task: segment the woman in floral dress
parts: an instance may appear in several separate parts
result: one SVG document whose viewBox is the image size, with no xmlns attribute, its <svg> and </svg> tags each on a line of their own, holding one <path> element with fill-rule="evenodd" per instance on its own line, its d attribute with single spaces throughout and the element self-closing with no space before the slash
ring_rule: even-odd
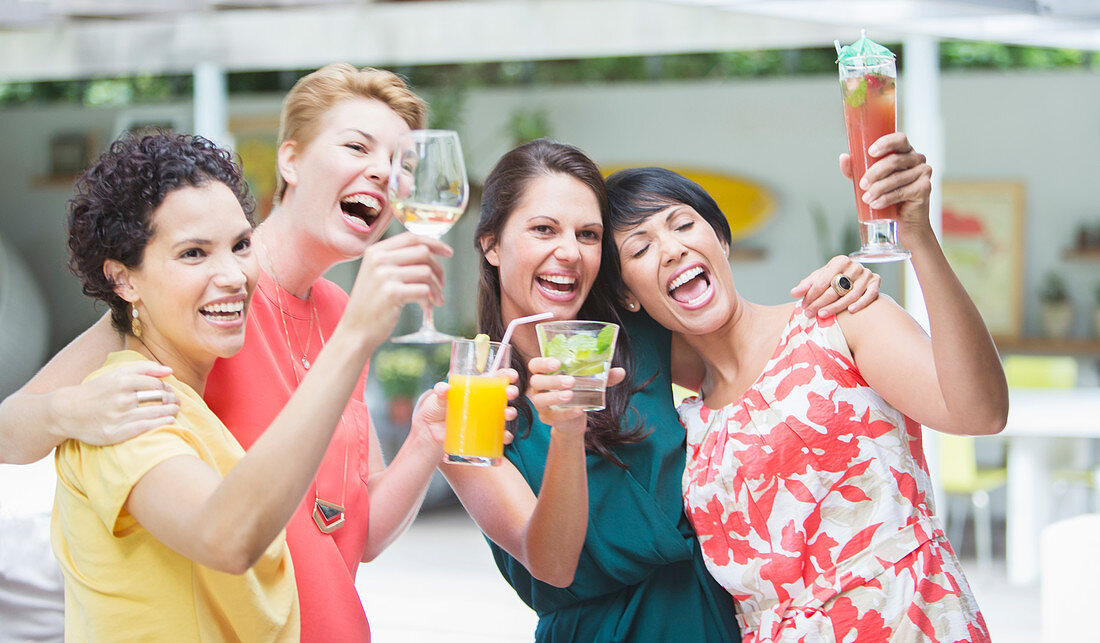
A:
<svg viewBox="0 0 1100 643">
<path fill-rule="evenodd" d="M 701 371 L 680 368 L 672 375 L 701 392 L 679 409 L 687 430 L 688 456 L 683 482 L 685 507 L 700 540 L 710 573 L 735 597 L 744 641 L 987 641 L 989 631 L 932 508 L 932 494 L 921 444 L 920 424 L 950 433 L 989 434 L 1003 429 L 1007 412 L 1007 388 L 996 350 L 977 310 L 948 265 L 929 223 L 930 168 L 900 132 L 880 139 L 869 150 L 879 161 L 866 173 L 866 186 L 872 208 L 899 205 L 899 230 L 921 284 L 929 312 L 931 337 L 893 301 L 882 297 L 860 314 L 808 319 L 796 303 L 764 307 L 739 298 L 728 265 L 729 229 L 717 205 L 701 188 L 677 174 L 656 168 L 623 171 L 609 179 L 613 227 L 621 265 L 621 294 L 628 307 L 637 303 L 700 356 Z M 841 170 L 850 177 L 850 158 L 841 156 Z"/>
</svg>

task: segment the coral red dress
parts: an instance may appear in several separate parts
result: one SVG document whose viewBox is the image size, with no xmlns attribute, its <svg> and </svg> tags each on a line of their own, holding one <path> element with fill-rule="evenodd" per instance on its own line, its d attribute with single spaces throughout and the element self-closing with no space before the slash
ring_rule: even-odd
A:
<svg viewBox="0 0 1100 643">
<path fill-rule="evenodd" d="M 988 630 L 953 551 L 932 511 L 932 491 L 922 450 L 920 426 L 884 401 L 860 376 L 836 318 L 807 318 L 796 308 L 765 371 L 737 401 L 717 410 L 692 397 L 679 408 L 687 432 L 688 460 L 683 480 L 685 508 L 698 535 L 711 574 L 735 597 L 744 642 L 799 641 L 989 641 Z"/>
</svg>

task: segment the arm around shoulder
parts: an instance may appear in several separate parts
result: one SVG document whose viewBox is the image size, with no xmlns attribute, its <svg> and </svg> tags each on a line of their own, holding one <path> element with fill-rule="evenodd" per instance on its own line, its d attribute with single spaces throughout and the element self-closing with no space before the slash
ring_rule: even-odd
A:
<svg viewBox="0 0 1100 643">
<path fill-rule="evenodd" d="M 112 328 L 107 317 L 103 317 L 51 359 L 30 381 L 0 404 L 0 463 L 29 463 L 44 457 L 58 444 L 67 439 L 75 439 L 97 445 L 114 444 L 154 427 L 168 423 L 178 410 L 178 398 L 158 379 L 171 372 L 168 368 L 149 362 L 141 362 L 116 371 L 103 378 L 82 382 L 88 375 L 103 364 L 108 353 L 123 348 L 121 336 Z M 146 389 L 163 391 L 161 404 L 137 405 L 136 392 Z"/>
</svg>

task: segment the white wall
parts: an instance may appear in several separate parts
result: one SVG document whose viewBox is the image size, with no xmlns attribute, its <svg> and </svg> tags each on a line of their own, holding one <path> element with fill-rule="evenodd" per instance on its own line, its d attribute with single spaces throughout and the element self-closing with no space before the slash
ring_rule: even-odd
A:
<svg viewBox="0 0 1100 643">
<path fill-rule="evenodd" d="M 850 216 L 854 205 L 851 187 L 836 170 L 836 157 L 846 146 L 836 80 L 830 76 L 737 81 L 599 85 L 470 91 L 462 134 L 473 177 L 481 179 L 510 144 L 506 124 L 516 109 L 545 108 L 555 137 L 579 145 L 601 164 L 648 163 L 703 167 L 736 174 L 764 183 L 776 196 L 779 204 L 770 222 L 746 242 L 768 249 L 765 260 L 734 265 L 738 287 L 749 299 L 778 303 L 799 278 L 822 262 L 807 210 L 813 204 L 824 206 L 836 226 Z M 1046 270 L 1057 267 L 1071 282 L 1071 294 L 1079 307 L 1077 335 L 1088 334 L 1084 310 L 1091 305 L 1093 286 L 1100 281 L 1096 263 L 1064 262 L 1061 257 L 1079 222 L 1100 222 L 1095 186 L 1100 177 L 1100 74 L 1084 72 L 947 74 L 942 77 L 947 156 L 940 175 L 950 179 L 1020 179 L 1027 185 L 1026 291 L 1033 294 Z M 52 344 L 56 349 L 98 316 L 66 268 L 64 217 L 69 190 L 62 187 L 36 188 L 33 180 L 47 172 L 49 138 L 58 132 L 92 130 L 105 142 L 116 131 L 116 110 L 67 107 L 34 107 L 0 111 L 0 235 L 20 251 L 46 293 L 52 320 Z M 476 275 L 469 238 L 478 213 L 470 211 L 448 239 L 461 254 L 447 267 L 453 302 L 472 318 Z M 232 101 L 231 114 L 277 112 L 280 96 Z M 1028 294 L 1025 332 L 1037 334 L 1037 307 Z M 894 267 L 884 269 L 886 290 L 897 296 L 900 279 Z M 351 274 L 345 267 L 341 282 Z"/>
</svg>

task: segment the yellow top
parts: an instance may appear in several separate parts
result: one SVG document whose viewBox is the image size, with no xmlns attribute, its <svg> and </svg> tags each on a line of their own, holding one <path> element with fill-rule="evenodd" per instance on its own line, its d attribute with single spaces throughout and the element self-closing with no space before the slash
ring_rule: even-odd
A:
<svg viewBox="0 0 1100 643">
<path fill-rule="evenodd" d="M 258 563 L 240 576 L 208 569 L 170 549 L 145 530 L 123 507 L 131 490 L 146 472 L 165 460 L 182 454 L 198 457 L 224 476 L 245 454 L 241 446 L 193 390 L 171 376 L 166 381 L 177 392 L 182 404 L 175 422 L 114 446 L 97 447 L 70 440 L 57 447 L 55 461 L 59 480 L 52 519 L 52 545 L 65 577 L 65 627 L 67 640 L 149 641 L 154 640 L 203 641 L 297 641 L 299 634 L 298 600 L 291 558 L 285 542 L 285 531 L 270 545 Z M 90 379 L 144 357 L 130 350 L 110 354 L 103 368 L 90 375 Z"/>
</svg>

